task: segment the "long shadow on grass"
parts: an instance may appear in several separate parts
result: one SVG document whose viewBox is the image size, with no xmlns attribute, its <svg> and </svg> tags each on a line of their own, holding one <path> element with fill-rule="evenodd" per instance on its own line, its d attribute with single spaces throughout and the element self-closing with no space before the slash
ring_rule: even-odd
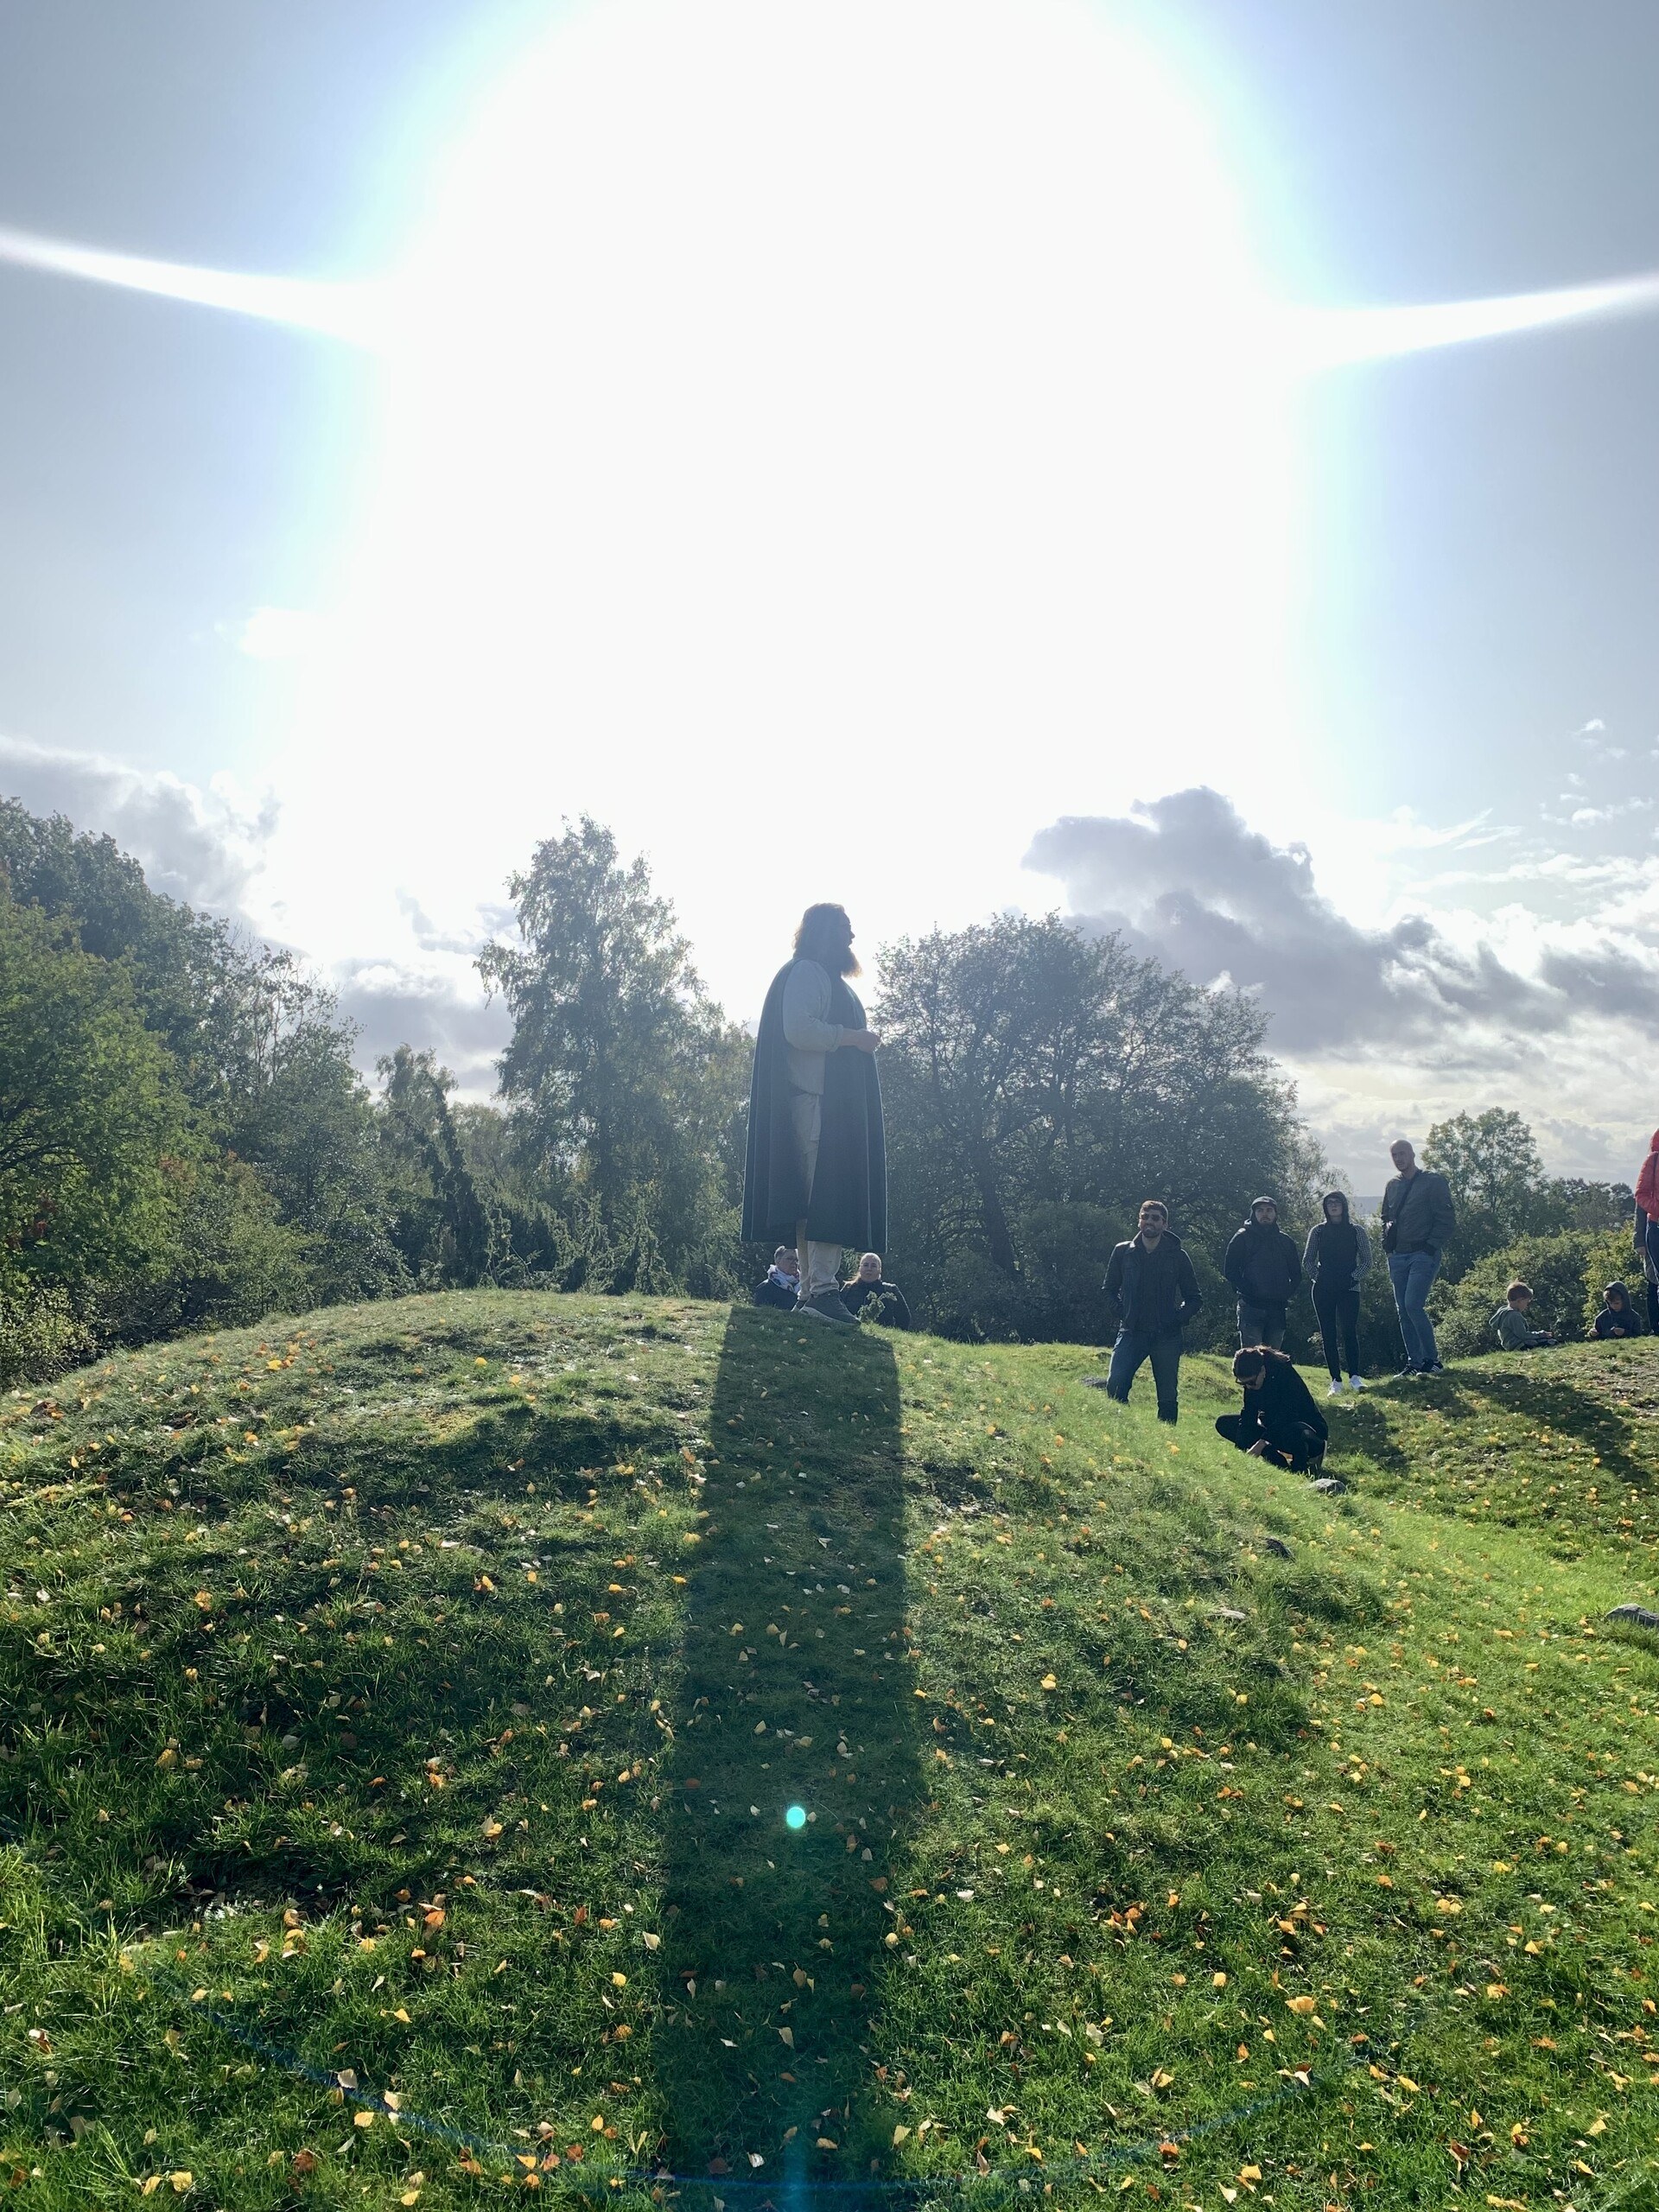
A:
<svg viewBox="0 0 1659 2212">
<path fill-rule="evenodd" d="M 728 1325 L 715 1387 L 708 1523 L 687 1597 L 682 1681 L 675 1707 L 665 1842 L 662 2005 L 655 2045 L 673 2167 L 682 2175 L 711 2177 L 694 2196 L 804 2201 L 816 2180 L 838 2182 L 837 2202 L 855 2202 L 885 2148 L 867 2113 L 868 2022 L 903 1926 L 901 1903 L 887 1886 L 924 1792 L 916 1711 L 901 1662 L 904 1601 L 899 1388 L 893 1352 L 875 1332 L 841 1332 L 764 1313 L 736 1310 Z"/>
</svg>

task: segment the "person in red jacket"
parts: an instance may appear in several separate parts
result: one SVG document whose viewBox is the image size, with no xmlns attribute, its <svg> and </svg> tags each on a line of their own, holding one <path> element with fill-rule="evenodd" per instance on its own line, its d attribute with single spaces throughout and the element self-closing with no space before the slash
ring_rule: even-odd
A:
<svg viewBox="0 0 1659 2212">
<path fill-rule="evenodd" d="M 1643 1263 L 1646 1280 L 1649 1330 L 1659 1333 L 1659 1130 L 1656 1130 L 1637 1176 L 1635 1192 L 1635 1246 Z"/>
</svg>

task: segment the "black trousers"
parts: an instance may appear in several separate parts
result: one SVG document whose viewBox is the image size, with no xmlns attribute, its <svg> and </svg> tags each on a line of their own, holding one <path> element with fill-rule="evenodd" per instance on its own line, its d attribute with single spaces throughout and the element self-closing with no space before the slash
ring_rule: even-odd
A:
<svg viewBox="0 0 1659 2212">
<path fill-rule="evenodd" d="M 1323 1457 L 1326 1440 L 1309 1424 L 1296 1422 L 1268 1435 L 1261 1456 L 1272 1465 L 1301 1472 Z M 1249 1452 L 1261 1439 L 1261 1432 L 1253 1421 L 1247 1425 L 1244 1414 L 1220 1415 L 1214 1423 L 1217 1433 L 1242 1451 Z"/>
<path fill-rule="evenodd" d="M 1357 1376 L 1360 1371 L 1357 1332 L 1360 1295 L 1357 1286 L 1340 1289 L 1314 1282 L 1313 1300 L 1328 1370 L 1332 1379 L 1339 1379 L 1344 1371 Z"/>
</svg>

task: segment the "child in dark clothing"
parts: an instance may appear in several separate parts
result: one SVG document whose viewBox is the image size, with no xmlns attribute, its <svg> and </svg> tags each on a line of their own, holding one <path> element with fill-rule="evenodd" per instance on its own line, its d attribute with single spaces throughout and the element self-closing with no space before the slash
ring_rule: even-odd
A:
<svg viewBox="0 0 1659 2212">
<path fill-rule="evenodd" d="M 1624 1284 L 1615 1281 L 1604 1288 L 1602 1306 L 1594 1319 L 1593 1332 L 1597 1338 L 1605 1339 L 1634 1338 L 1642 1333 L 1637 1316 Z"/>
<path fill-rule="evenodd" d="M 1320 1465 L 1328 1439 L 1327 1425 L 1292 1360 L 1281 1351 L 1269 1347 L 1248 1347 L 1235 1354 L 1232 1369 L 1245 1394 L 1240 1414 L 1219 1416 L 1215 1424 L 1217 1432 L 1243 1452 L 1296 1472 Z"/>
<path fill-rule="evenodd" d="M 1516 1280 L 1509 1286 L 1505 1305 L 1492 1314 L 1491 1325 L 1499 1346 L 1508 1351 L 1554 1345 L 1560 1339 L 1554 1332 L 1533 1328 L 1529 1316 L 1534 1295 L 1530 1287 Z"/>
</svg>

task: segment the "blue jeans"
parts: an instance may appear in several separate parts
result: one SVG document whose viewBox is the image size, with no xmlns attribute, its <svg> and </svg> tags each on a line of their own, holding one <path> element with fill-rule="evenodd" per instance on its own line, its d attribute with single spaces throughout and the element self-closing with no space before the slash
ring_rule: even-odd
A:
<svg viewBox="0 0 1659 2212">
<path fill-rule="evenodd" d="M 1426 1299 L 1440 1262 L 1438 1252 L 1421 1251 L 1410 1253 L 1392 1253 L 1388 1255 L 1388 1265 L 1408 1366 L 1421 1370 L 1438 1364 L 1438 1351 L 1434 1333 L 1426 1309 Z"/>
<path fill-rule="evenodd" d="M 1173 1425 L 1178 1418 L 1178 1385 L 1181 1346 L 1180 1332 L 1177 1327 L 1151 1336 L 1120 1329 L 1114 1344 L 1108 1376 L 1107 1395 L 1127 1404 L 1133 1380 L 1143 1363 L 1150 1359 L 1156 1395 L 1158 1419 Z"/>
</svg>

